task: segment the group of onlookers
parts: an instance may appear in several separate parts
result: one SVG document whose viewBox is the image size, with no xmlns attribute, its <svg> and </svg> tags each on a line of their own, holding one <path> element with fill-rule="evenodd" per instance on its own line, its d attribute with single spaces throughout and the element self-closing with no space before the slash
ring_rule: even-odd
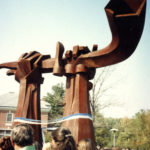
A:
<svg viewBox="0 0 150 150">
<path fill-rule="evenodd" d="M 90 139 L 86 139 L 79 141 L 80 142 L 76 145 L 75 141 L 70 131 L 67 129 L 63 127 L 61 127 L 57 129 L 52 132 L 52 139 L 51 143 L 47 143 L 44 145 L 42 150 L 96 150 L 95 146 L 94 145 Z"/>
<path fill-rule="evenodd" d="M 52 132 L 52 141 L 44 144 L 42 148 L 39 143 L 36 141 L 34 141 L 33 135 L 33 131 L 32 127 L 28 124 L 19 124 L 15 126 L 12 131 L 11 136 L 5 136 L 0 139 L 0 150 L 96 150 L 96 148 L 95 146 L 90 139 L 86 139 L 79 141 L 78 145 L 76 145 L 75 141 L 70 131 L 66 128 L 62 127 L 58 128 Z"/>
<path fill-rule="evenodd" d="M 5 136 L 0 139 L 0 150 L 35 150 L 36 144 L 34 144 L 33 134 L 33 130 L 31 126 L 27 124 L 19 124 L 15 126 L 12 131 L 11 136 Z"/>
<path fill-rule="evenodd" d="M 0 139 L 0 150 L 97 150 L 100 148 L 96 148 L 92 141 L 89 139 L 84 139 L 78 142 L 80 143 L 76 144 L 74 139 L 71 133 L 67 128 L 61 127 L 58 128 L 52 132 L 52 138 L 51 142 L 45 143 L 42 148 L 41 145 L 36 141 L 34 141 L 33 135 L 33 131 L 32 127 L 28 124 L 19 124 L 15 126 L 12 131 L 11 136 L 5 136 L 1 138 Z M 109 149 L 105 148 L 100 150 L 121 150 L 121 148 L 113 147 L 115 148 Z M 125 150 L 130 150 L 130 148 L 126 148 Z"/>
</svg>

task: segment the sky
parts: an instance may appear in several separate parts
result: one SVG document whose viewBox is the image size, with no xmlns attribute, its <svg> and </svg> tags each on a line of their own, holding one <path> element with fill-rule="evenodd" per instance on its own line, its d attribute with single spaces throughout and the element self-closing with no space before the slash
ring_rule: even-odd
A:
<svg viewBox="0 0 150 150">
<path fill-rule="evenodd" d="M 44 55 L 50 55 L 53 59 L 55 56 L 57 41 L 60 41 L 65 46 L 65 51 L 71 49 L 76 45 L 87 46 L 91 49 L 94 43 L 99 45 L 99 49 L 107 46 L 111 41 L 111 34 L 104 8 L 109 0 L 34 0 L 0 0 L 0 63 L 15 61 L 21 56 L 21 54 L 35 50 Z M 109 80 L 118 82 L 117 84 L 109 94 L 119 105 L 110 107 L 103 110 L 102 111 L 105 117 L 132 117 L 141 109 L 150 109 L 150 49 L 149 51 L 150 45 L 150 17 L 147 15 L 150 14 L 150 0 L 147 0 L 147 9 L 144 30 L 140 41 L 134 53 L 125 61 L 115 65 L 116 71 Z M 7 76 L 6 73 L 7 69 L 0 69 L 0 94 L 11 92 L 19 93 L 19 84 L 15 81 L 14 76 Z M 65 78 L 56 77 L 51 74 L 43 74 L 44 82 L 41 86 L 41 97 L 45 96 L 47 92 L 50 92 L 52 86 L 62 82 L 65 84 Z M 99 72 L 100 68 L 96 70 Z"/>
</svg>

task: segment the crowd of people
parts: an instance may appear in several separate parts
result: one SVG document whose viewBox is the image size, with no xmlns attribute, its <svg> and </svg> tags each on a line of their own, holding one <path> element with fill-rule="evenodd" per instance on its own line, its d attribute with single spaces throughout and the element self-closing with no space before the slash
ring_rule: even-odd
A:
<svg viewBox="0 0 150 150">
<path fill-rule="evenodd" d="M 11 133 L 11 136 L 4 136 L 1 138 L 0 139 L 0 150 L 96 150 L 95 146 L 94 145 L 90 139 L 86 139 L 82 140 L 76 145 L 75 141 L 70 131 L 66 128 L 62 127 L 58 128 L 52 132 L 52 138 L 51 142 L 45 143 L 42 148 L 37 141 L 34 141 L 33 131 L 32 127 L 28 124 L 17 124 L 13 129 Z"/>
<path fill-rule="evenodd" d="M 1 138 L 0 139 L 0 150 L 98 150 L 90 139 L 85 139 L 81 140 L 77 145 L 71 133 L 67 128 L 61 127 L 60 127 L 53 131 L 51 135 L 52 137 L 52 138 L 51 142 L 45 143 L 42 148 L 39 143 L 36 141 L 34 141 L 33 131 L 32 127 L 28 124 L 19 124 L 15 126 L 12 131 L 11 136 L 5 136 Z M 129 150 L 131 149 L 127 149 L 125 150 Z"/>
</svg>

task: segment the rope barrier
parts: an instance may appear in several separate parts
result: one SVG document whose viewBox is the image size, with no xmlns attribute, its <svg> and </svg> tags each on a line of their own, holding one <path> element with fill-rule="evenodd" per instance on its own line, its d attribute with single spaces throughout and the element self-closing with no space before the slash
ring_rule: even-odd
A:
<svg viewBox="0 0 150 150">
<path fill-rule="evenodd" d="M 17 117 L 14 118 L 14 122 L 18 122 L 32 124 L 42 124 L 40 125 L 45 124 L 54 124 L 63 122 L 69 120 L 77 119 L 81 118 L 84 119 L 88 119 L 92 120 L 92 118 L 90 114 L 84 113 L 75 113 L 77 114 L 73 114 L 68 116 L 63 117 L 53 121 L 51 121 L 47 120 L 49 121 L 37 120 L 27 118 Z"/>
</svg>

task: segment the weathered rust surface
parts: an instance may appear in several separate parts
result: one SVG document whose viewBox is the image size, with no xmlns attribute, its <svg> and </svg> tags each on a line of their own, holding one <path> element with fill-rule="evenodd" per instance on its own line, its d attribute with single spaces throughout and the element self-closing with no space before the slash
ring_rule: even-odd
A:
<svg viewBox="0 0 150 150">
<path fill-rule="evenodd" d="M 40 85 L 43 81 L 41 74 L 38 67 L 34 67 L 38 61 L 36 61 L 41 55 L 41 54 L 36 52 L 32 52 L 30 53 L 25 55 L 21 55 L 24 57 L 19 58 L 17 68 L 15 74 L 15 78 L 19 83 L 20 81 L 20 89 L 18 103 L 16 114 L 16 118 L 17 117 L 29 118 L 39 120 L 41 119 L 40 104 Z M 42 139 L 41 126 L 39 125 L 32 125 L 35 131 L 36 131 L 34 135 L 35 136 L 35 140 L 39 141 L 42 145 Z M 17 124 L 16 122 L 15 124 Z"/>
<path fill-rule="evenodd" d="M 89 75 L 80 73 L 73 76 L 67 77 L 67 81 L 65 97 L 65 103 L 64 116 L 69 116 L 67 115 L 82 113 L 91 114 L 89 102 L 89 91 L 88 80 L 88 76 Z M 72 132 L 77 142 L 85 138 L 90 138 L 94 141 L 95 141 L 93 128 L 93 124 L 91 120 L 89 119 L 72 119 L 74 120 L 66 121 L 61 125 L 70 129 Z"/>
<path fill-rule="evenodd" d="M 46 58 L 50 58 L 47 56 L 43 56 L 39 53 L 34 51 L 33 52 L 22 54 L 18 61 L 18 62 L 9 63 L 1 64 L 1 68 L 7 68 L 12 69 L 7 72 L 8 75 L 15 75 L 15 79 L 20 83 L 20 89 L 19 93 L 18 104 L 15 117 L 19 117 L 28 118 L 32 119 L 41 120 L 40 103 L 40 84 L 44 83 L 43 82 L 43 79 L 41 75 L 41 72 L 39 68 L 40 61 L 41 61 Z M 40 142 L 42 145 L 42 139 L 41 126 L 39 125 L 32 125 L 35 131 L 34 133 L 35 139 L 36 140 Z M 19 123 L 15 122 L 14 125 Z"/>
<path fill-rule="evenodd" d="M 89 103 L 89 91 L 92 87 L 92 84 L 88 81 L 93 78 L 95 74 L 97 68 L 106 66 L 118 63 L 128 58 L 134 51 L 140 39 L 143 29 L 144 25 L 146 4 L 146 0 L 111 0 L 105 8 L 109 23 L 112 34 L 112 40 L 110 44 L 106 47 L 102 49 L 98 50 L 98 46 L 94 44 L 91 52 L 88 47 L 82 46 L 74 46 L 72 51 L 70 50 L 66 51 L 65 55 L 63 58 L 64 47 L 59 41 L 57 44 L 56 53 L 56 57 L 51 59 L 49 55 L 42 55 L 36 52 L 26 53 L 21 56 L 18 61 L 14 62 L 1 64 L 0 68 L 7 68 L 12 69 L 7 72 L 8 75 L 15 75 L 16 80 L 20 82 L 20 91 L 17 112 L 16 116 L 36 119 L 40 119 L 40 85 L 42 82 L 41 74 L 44 73 L 51 72 L 55 75 L 61 76 L 65 75 L 67 79 L 66 82 L 66 88 L 64 101 L 65 105 L 64 112 L 64 117 L 72 114 L 81 113 L 91 114 Z M 77 143 L 80 140 L 84 138 L 91 138 L 95 142 L 93 127 L 93 122 L 89 119 L 83 119 L 74 119 L 69 121 L 65 121 L 62 125 L 70 129 Z M 40 125 L 36 128 L 35 137 L 40 142 Z"/>
</svg>

